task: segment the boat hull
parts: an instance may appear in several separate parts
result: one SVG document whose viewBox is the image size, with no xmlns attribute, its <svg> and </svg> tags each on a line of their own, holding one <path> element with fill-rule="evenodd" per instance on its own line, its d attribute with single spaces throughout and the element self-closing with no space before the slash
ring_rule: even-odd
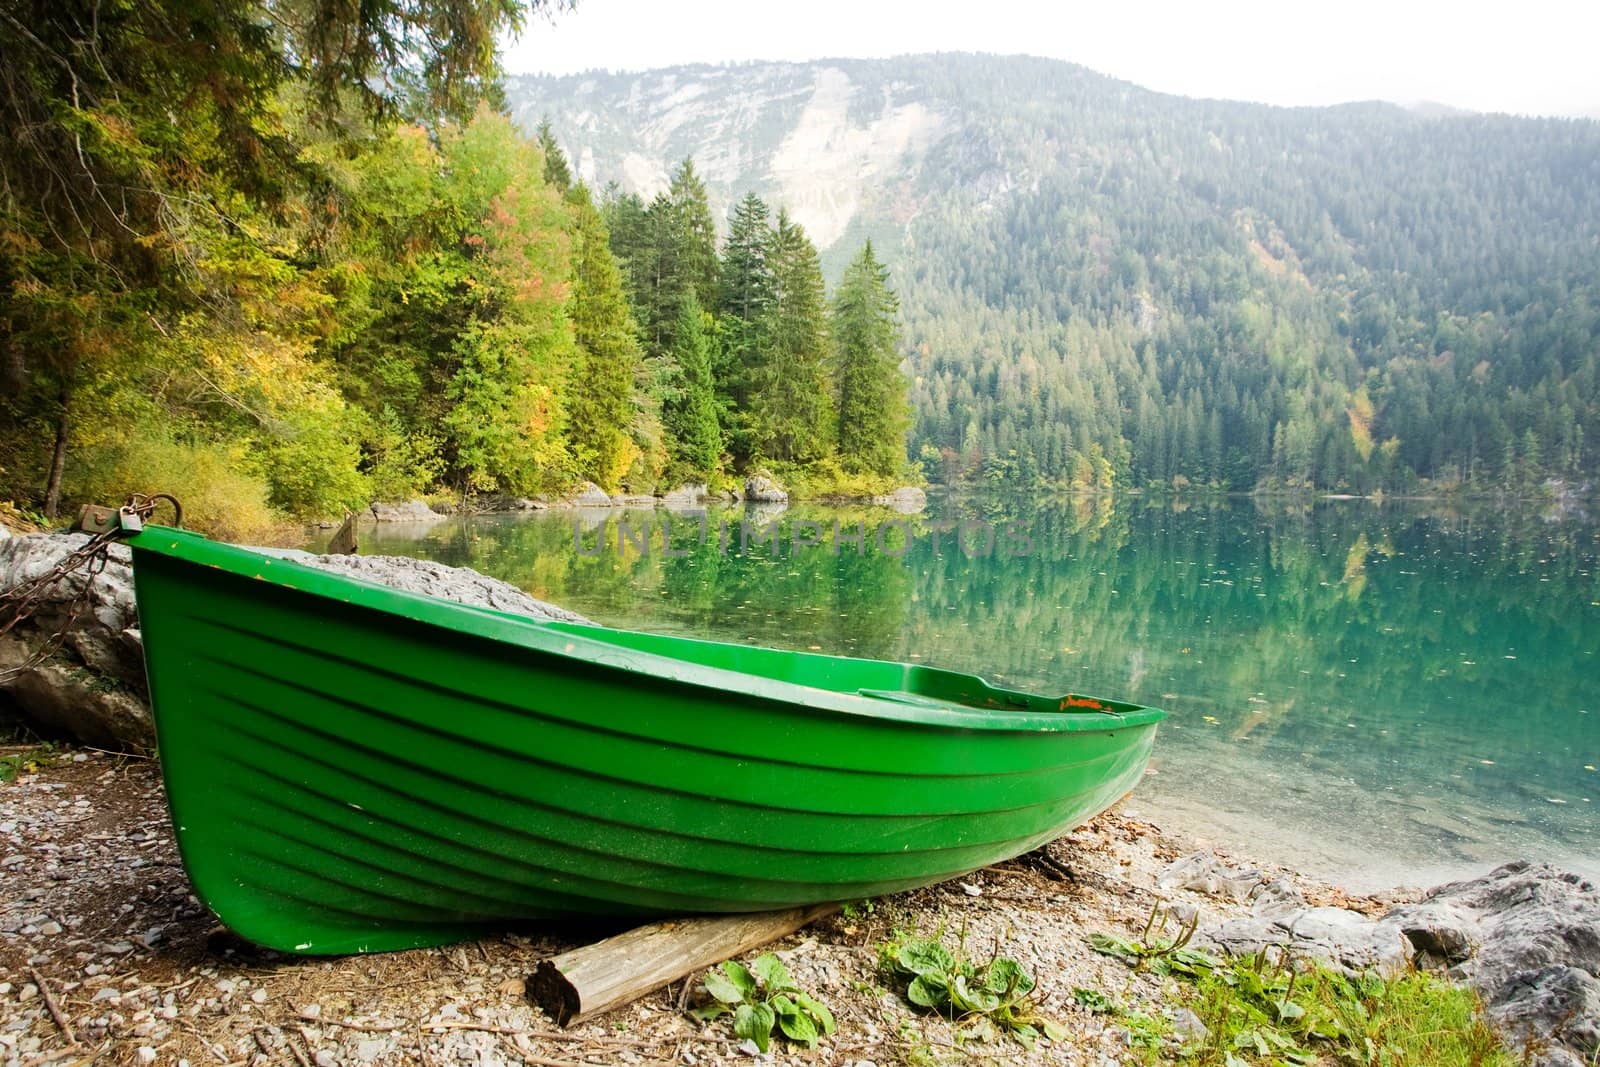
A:
<svg viewBox="0 0 1600 1067">
<path fill-rule="evenodd" d="M 967 708 L 919 695 L 876 697 L 839 689 L 859 681 L 917 677 L 927 669 L 639 636 L 631 647 L 598 637 L 591 628 L 551 624 L 420 598 L 155 527 L 134 540 L 136 584 L 161 761 L 178 844 L 197 895 L 239 936 L 275 950 L 317 954 L 396 949 L 466 939 L 523 919 L 756 911 L 890 893 L 943 880 L 1032 849 L 1101 811 L 1132 788 L 1145 767 L 1160 712 L 1123 705 L 1124 714 Z M 773 674 L 831 679 L 829 690 L 729 669 L 753 657 Z M 660 654 L 650 642 L 694 653 L 698 662 Z"/>
</svg>

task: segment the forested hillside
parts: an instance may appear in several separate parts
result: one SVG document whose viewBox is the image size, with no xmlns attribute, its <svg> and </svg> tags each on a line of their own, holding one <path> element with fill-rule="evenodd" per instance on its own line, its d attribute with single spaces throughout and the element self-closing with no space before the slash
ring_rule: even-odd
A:
<svg viewBox="0 0 1600 1067">
<path fill-rule="evenodd" d="M 0 497 L 55 518 L 79 503 L 161 490 L 182 497 L 190 524 L 232 538 L 268 537 L 280 524 L 421 494 L 462 502 L 564 493 L 588 479 L 607 491 L 652 492 L 686 480 L 716 483 L 775 460 L 830 485 L 872 489 L 903 474 L 907 384 L 898 371 L 895 294 L 868 241 L 857 244 L 853 272 L 831 297 L 805 228 L 750 195 L 725 246 L 690 163 L 660 204 L 614 196 L 598 204 L 547 131 L 519 130 L 505 113 L 495 46 L 528 10 L 563 5 L 466 0 L 194 4 L 169 0 L 104 8 L 94 0 L 54 0 L 0 20 Z M 841 431 L 836 411 L 868 411 Z"/>
<path fill-rule="evenodd" d="M 872 236 L 900 291 L 915 413 L 911 452 L 933 479 L 1180 485 L 1529 491 L 1550 478 L 1593 478 L 1600 450 L 1600 122 L 1465 115 L 1424 116 L 1383 104 L 1297 110 L 1162 96 L 1056 61 L 942 54 L 886 60 L 681 69 L 643 74 L 511 79 L 507 91 L 516 117 L 546 115 L 587 181 L 651 197 L 676 159 L 694 157 L 718 212 L 749 188 L 791 211 L 817 239 L 830 274 L 860 236 Z"/>
</svg>

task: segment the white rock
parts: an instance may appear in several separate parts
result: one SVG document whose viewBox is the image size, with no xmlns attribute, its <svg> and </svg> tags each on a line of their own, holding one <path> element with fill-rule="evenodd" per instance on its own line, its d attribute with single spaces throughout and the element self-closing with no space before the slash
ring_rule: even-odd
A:
<svg viewBox="0 0 1600 1067">
<path fill-rule="evenodd" d="M 136 1054 L 138 1061 L 142 1064 L 152 1064 L 156 1062 L 157 1056 L 157 1052 L 155 1048 L 148 1046 L 142 1046 L 137 1049 Z"/>
</svg>

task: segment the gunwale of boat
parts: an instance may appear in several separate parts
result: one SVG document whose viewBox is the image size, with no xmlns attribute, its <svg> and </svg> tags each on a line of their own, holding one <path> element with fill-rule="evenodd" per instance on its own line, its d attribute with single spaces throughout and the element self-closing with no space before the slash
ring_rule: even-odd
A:
<svg viewBox="0 0 1600 1067">
<path fill-rule="evenodd" d="M 188 531 L 150 525 L 131 542 L 134 549 L 185 561 L 284 588 L 399 617 L 477 639 L 486 639 L 587 664 L 623 670 L 650 677 L 835 713 L 926 726 L 947 726 L 965 730 L 1045 732 L 1092 731 L 1153 725 L 1166 717 L 1162 709 L 1073 694 L 1044 698 L 991 686 L 977 676 L 920 665 L 774 649 L 604 627 L 545 621 L 386 587 L 352 576 L 208 539 Z M 686 653 L 727 650 L 754 657 L 783 657 L 798 672 L 807 668 L 899 669 L 905 678 L 920 676 L 972 682 L 999 698 L 987 705 L 924 697 L 888 685 L 875 688 L 876 695 L 831 689 L 626 646 L 632 639 L 677 647 Z M 1015 706 L 1011 698 L 1029 698 L 1028 707 Z M 1073 700 L 1087 700 L 1089 707 L 1067 707 Z"/>
</svg>

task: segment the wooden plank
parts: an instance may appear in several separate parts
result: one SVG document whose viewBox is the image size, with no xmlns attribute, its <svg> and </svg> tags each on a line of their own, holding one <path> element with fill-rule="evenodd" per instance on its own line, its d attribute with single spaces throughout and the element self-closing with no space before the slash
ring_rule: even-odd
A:
<svg viewBox="0 0 1600 1067">
<path fill-rule="evenodd" d="M 540 962 L 527 984 L 527 996 L 561 1026 L 570 1025 L 628 1003 L 699 970 L 758 948 L 839 910 L 840 904 L 824 904 L 775 912 L 695 918 L 647 925 Z"/>
</svg>

